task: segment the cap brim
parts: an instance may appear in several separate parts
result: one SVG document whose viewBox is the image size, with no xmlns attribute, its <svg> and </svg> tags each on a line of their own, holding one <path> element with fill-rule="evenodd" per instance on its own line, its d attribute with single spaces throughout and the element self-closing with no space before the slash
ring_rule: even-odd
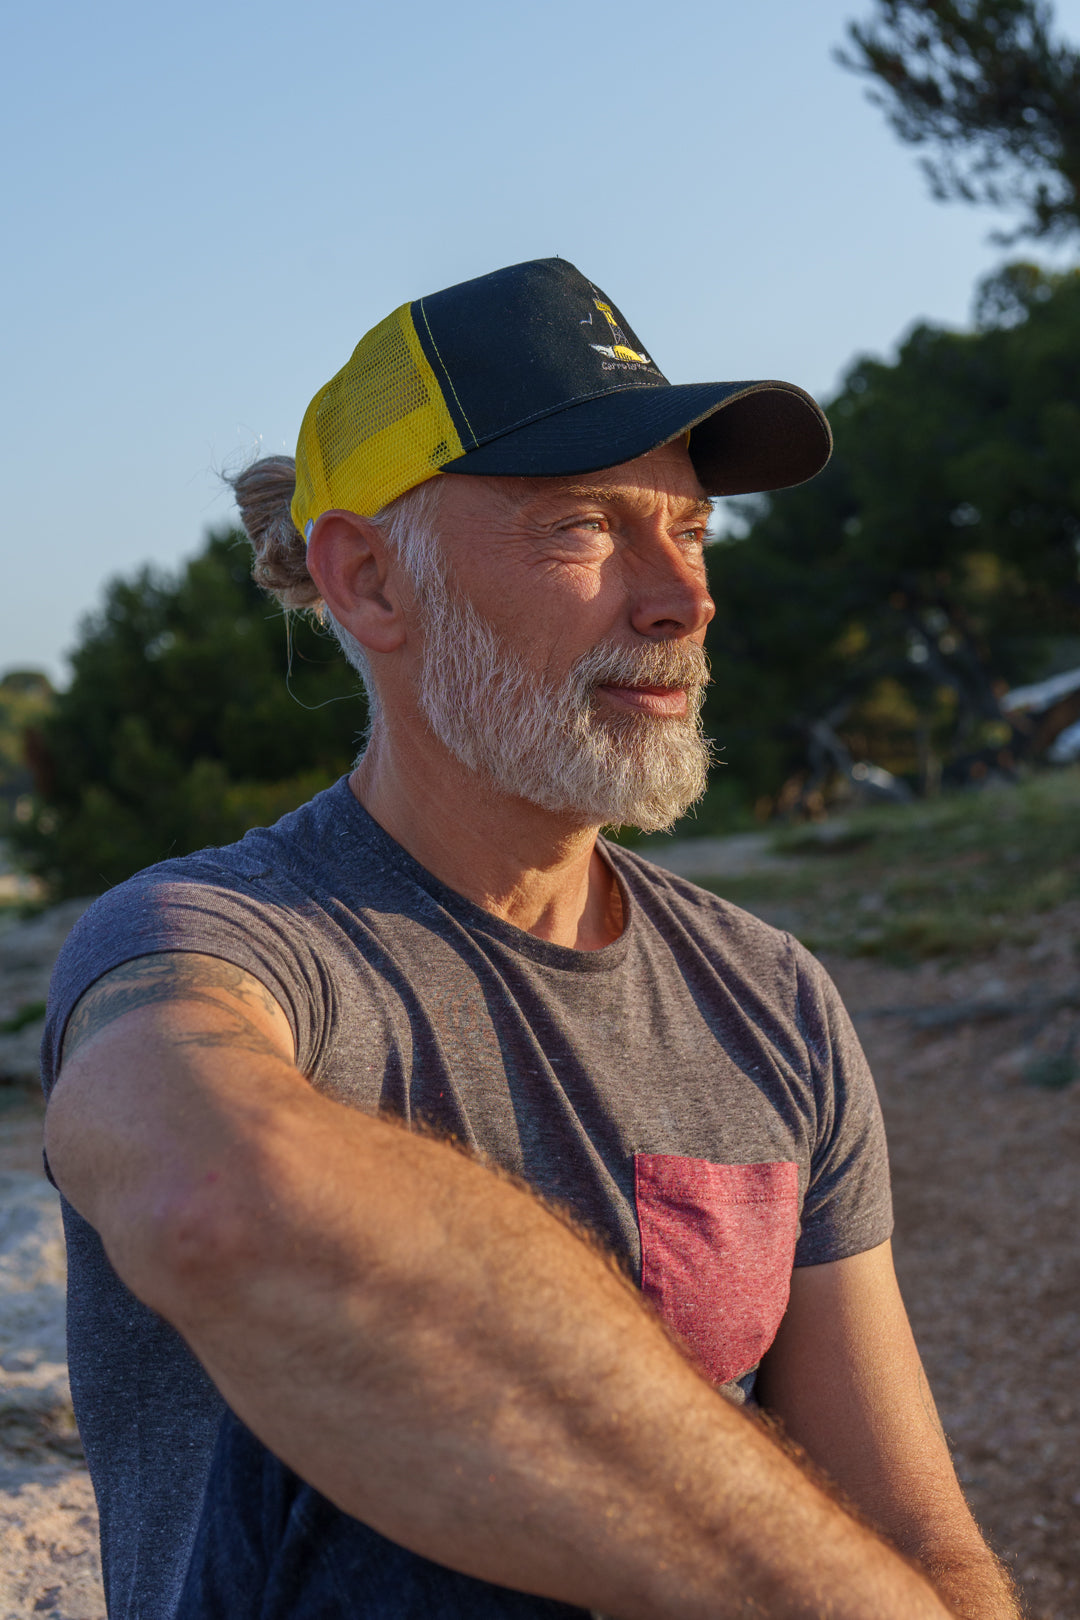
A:
<svg viewBox="0 0 1080 1620">
<path fill-rule="evenodd" d="M 807 481 L 826 465 L 832 450 L 832 437 L 825 414 L 809 394 L 790 383 L 766 381 L 638 387 L 611 391 L 543 417 L 492 440 L 442 466 L 445 473 L 540 477 L 555 477 L 595 471 L 632 460 L 690 430 L 689 452 L 705 491 L 711 495 L 734 495 L 789 487 Z"/>
</svg>

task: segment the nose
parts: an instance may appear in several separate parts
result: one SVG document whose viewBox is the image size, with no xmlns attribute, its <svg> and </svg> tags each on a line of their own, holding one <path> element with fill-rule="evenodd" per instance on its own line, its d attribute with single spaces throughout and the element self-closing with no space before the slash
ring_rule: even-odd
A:
<svg viewBox="0 0 1080 1620">
<path fill-rule="evenodd" d="M 701 634 L 715 615 L 715 606 L 709 593 L 704 562 L 699 548 L 686 549 L 666 535 L 649 546 L 632 582 L 631 622 L 636 633 L 651 639 L 679 639 Z"/>
</svg>

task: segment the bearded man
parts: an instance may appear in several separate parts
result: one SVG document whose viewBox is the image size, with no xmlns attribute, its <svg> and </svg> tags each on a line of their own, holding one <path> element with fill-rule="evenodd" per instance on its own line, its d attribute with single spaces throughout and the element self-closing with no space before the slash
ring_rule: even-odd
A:
<svg viewBox="0 0 1080 1620">
<path fill-rule="evenodd" d="M 259 577 L 286 604 L 320 611 L 369 687 L 371 736 L 353 776 L 240 844 L 156 866 L 101 899 L 75 931 L 56 970 L 46 1047 L 47 1150 L 68 1220 L 71 1384 L 101 1511 L 109 1614 L 134 1620 L 614 1616 L 635 1620 L 757 1615 L 882 1620 L 1015 1616 L 1011 1597 L 962 1500 L 894 1281 L 882 1122 L 862 1054 L 826 975 L 791 938 L 597 837 L 607 823 L 667 828 L 703 790 L 708 758 L 699 723 L 709 602 L 703 556 L 711 496 L 798 483 L 828 459 L 828 425 L 810 397 L 783 382 L 670 386 L 610 300 L 563 260 L 513 266 L 404 306 L 371 332 L 306 413 L 296 459 L 259 463 L 235 482 Z M 767 1410 L 855 1505 L 851 1513 L 752 1412 Z"/>
</svg>

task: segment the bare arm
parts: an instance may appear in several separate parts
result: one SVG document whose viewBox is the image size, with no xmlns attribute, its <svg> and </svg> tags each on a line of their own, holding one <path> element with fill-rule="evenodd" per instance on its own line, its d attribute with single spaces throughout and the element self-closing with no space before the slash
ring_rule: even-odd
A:
<svg viewBox="0 0 1080 1620">
<path fill-rule="evenodd" d="M 276 1454 L 345 1510 L 417 1552 L 479 1577 L 634 1620 L 715 1620 L 754 1613 L 790 1620 L 941 1620 L 948 1611 L 917 1573 L 816 1489 L 770 1441 L 699 1378 L 612 1267 L 527 1194 L 448 1147 L 322 1099 L 295 1069 L 285 1017 L 254 981 L 214 959 L 179 955 L 132 962 L 97 983 L 76 1010 L 47 1120 L 49 1162 L 70 1200 L 100 1233 L 114 1267 L 135 1293 L 179 1328 L 235 1411 Z"/>
<path fill-rule="evenodd" d="M 841 1262 L 799 1269 L 794 1273 L 790 1306 L 760 1374 L 759 1393 L 764 1404 L 780 1416 L 787 1432 L 838 1482 L 852 1502 L 903 1551 L 923 1567 L 960 1615 L 976 1620 L 1017 1620 L 1019 1610 L 1008 1578 L 987 1547 L 964 1501 L 895 1277 L 889 1243 Z"/>
</svg>

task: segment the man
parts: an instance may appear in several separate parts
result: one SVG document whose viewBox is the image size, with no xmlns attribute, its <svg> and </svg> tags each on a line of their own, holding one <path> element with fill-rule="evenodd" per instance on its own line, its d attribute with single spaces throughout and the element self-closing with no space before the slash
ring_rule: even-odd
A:
<svg viewBox="0 0 1080 1620">
<path fill-rule="evenodd" d="M 785 383 L 669 385 L 611 301 L 563 260 L 522 264 L 404 306 L 372 331 L 307 411 L 295 463 L 260 463 L 236 482 L 260 577 L 289 605 L 318 604 L 368 684 L 374 717 L 367 749 L 350 779 L 237 846 L 157 866 L 104 898 L 75 933 L 57 969 L 46 1053 L 48 1159 L 68 1204 L 72 1386 L 101 1508 L 110 1615 L 150 1617 L 666 1616 L 1007 1617 L 1017 1612 L 961 1498 L 892 1275 L 881 1119 L 858 1045 L 823 971 L 789 938 L 597 838 L 605 823 L 668 826 L 702 790 L 707 756 L 698 725 L 709 602 L 702 551 L 711 495 L 797 483 L 828 459 L 828 428 L 813 400 Z M 869 1522 L 842 1508 L 738 1403 L 768 1407 Z"/>
</svg>

